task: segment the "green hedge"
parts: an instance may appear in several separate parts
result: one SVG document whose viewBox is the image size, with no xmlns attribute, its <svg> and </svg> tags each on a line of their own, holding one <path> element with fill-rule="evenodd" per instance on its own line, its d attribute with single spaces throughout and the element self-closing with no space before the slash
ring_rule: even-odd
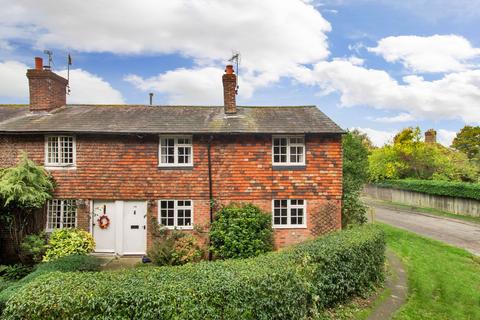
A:
<svg viewBox="0 0 480 320">
<path fill-rule="evenodd" d="M 269 253 L 253 258 L 189 264 L 177 267 L 165 267 L 108 272 L 88 273 L 50 273 L 28 284 L 9 300 L 4 315 L 5 319 L 207 319 L 303 319 L 313 316 L 324 307 L 343 300 L 353 294 L 361 294 L 383 279 L 385 239 L 382 230 L 370 225 L 336 233 L 279 252 Z"/>
<path fill-rule="evenodd" d="M 453 182 L 436 180 L 385 180 L 374 184 L 380 187 L 385 187 L 419 192 L 434 195 L 457 197 L 471 199 L 480 200 L 480 183 Z"/>
<path fill-rule="evenodd" d="M 2 310 L 9 298 L 22 288 L 25 285 L 42 275 L 53 272 L 91 271 L 98 270 L 101 262 L 98 258 L 92 256 L 74 255 L 70 256 L 66 256 L 50 262 L 40 263 L 33 272 L 16 282 L 12 282 L 2 290 L 0 290 L 0 311 Z"/>
</svg>

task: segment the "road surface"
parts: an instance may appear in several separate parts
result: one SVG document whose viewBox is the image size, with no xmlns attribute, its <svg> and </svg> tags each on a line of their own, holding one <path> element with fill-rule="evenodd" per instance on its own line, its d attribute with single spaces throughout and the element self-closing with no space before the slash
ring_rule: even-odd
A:
<svg viewBox="0 0 480 320">
<path fill-rule="evenodd" d="M 375 220 L 381 222 L 397 227 L 411 231 L 415 233 L 441 241 L 451 245 L 463 248 L 472 253 L 480 256 L 480 224 L 470 222 L 466 222 L 449 218 L 440 217 L 409 211 L 405 209 L 398 209 L 373 202 L 367 201 L 368 205 L 374 208 L 375 212 L 374 217 Z"/>
</svg>

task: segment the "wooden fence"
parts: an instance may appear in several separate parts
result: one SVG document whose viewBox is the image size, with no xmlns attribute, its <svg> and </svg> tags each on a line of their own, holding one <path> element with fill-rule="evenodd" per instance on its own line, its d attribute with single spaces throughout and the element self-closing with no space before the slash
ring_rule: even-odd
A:
<svg viewBox="0 0 480 320">
<path fill-rule="evenodd" d="M 364 190 L 364 194 L 370 198 L 384 200 L 409 205 L 420 207 L 431 208 L 455 214 L 467 215 L 469 216 L 480 217 L 480 201 L 468 199 L 453 197 L 432 195 L 418 192 L 389 188 L 380 187 L 370 184 L 365 186 Z"/>
</svg>

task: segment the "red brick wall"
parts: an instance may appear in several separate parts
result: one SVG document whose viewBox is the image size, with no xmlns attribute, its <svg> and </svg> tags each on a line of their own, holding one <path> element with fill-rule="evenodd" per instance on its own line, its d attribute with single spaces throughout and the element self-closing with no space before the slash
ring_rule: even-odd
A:
<svg viewBox="0 0 480 320">
<path fill-rule="evenodd" d="M 272 168 L 271 135 L 233 135 L 231 136 L 215 136 L 212 145 L 212 169 L 214 198 L 220 202 L 253 202 L 271 213 L 271 200 L 275 198 L 299 198 L 307 200 L 307 229 L 276 229 L 276 244 L 281 247 L 340 227 L 340 215 L 342 184 L 342 160 L 340 137 L 329 137 L 318 135 L 306 135 L 306 167 L 293 170 L 276 170 Z M 167 169 L 158 167 L 158 136 L 154 135 L 143 136 L 78 135 L 76 139 L 76 169 L 59 169 L 51 171 L 57 183 L 56 197 L 61 198 L 116 200 L 151 200 L 149 215 L 157 215 L 156 199 L 194 199 L 195 224 L 209 221 L 209 205 L 207 150 L 206 142 L 208 138 L 204 136 L 193 136 L 193 157 L 194 167 L 189 169 Z M 44 136 L 0 136 L 0 167 L 13 165 L 20 154 L 19 150 L 25 150 L 31 158 L 39 164 L 44 164 Z M 79 225 L 87 229 L 90 223 L 88 215 L 89 209 L 79 210 Z"/>
<path fill-rule="evenodd" d="M 27 71 L 27 76 L 29 80 L 30 104 L 30 111 L 48 111 L 66 105 L 66 86 L 68 81 L 62 77 L 48 70 L 43 70 L 31 69 Z"/>
</svg>

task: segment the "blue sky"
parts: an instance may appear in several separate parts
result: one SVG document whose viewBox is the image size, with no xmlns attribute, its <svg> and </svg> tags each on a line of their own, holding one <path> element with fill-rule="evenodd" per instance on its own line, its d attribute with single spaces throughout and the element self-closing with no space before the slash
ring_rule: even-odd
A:
<svg viewBox="0 0 480 320">
<path fill-rule="evenodd" d="M 65 75 L 66 54 L 70 52 L 73 58 L 69 103 L 147 103 L 149 92 L 155 92 L 155 104 L 222 104 L 221 77 L 225 63 L 233 51 L 241 52 L 239 105 L 294 105 L 315 104 L 344 128 L 361 128 L 379 145 L 388 141 L 395 132 L 407 126 L 420 126 L 423 130 L 437 128 L 441 143 L 448 144 L 458 130 L 466 124 L 479 125 L 480 118 L 480 1 L 412 0 L 408 1 L 364 0 L 303 1 L 297 0 L 234 1 L 206 0 L 182 1 L 96 1 L 94 5 L 72 0 L 63 1 L 61 6 L 55 1 L 0 0 L 6 16 L 0 23 L 0 103 L 28 103 L 28 91 L 25 70 L 33 65 L 33 56 L 43 56 L 44 48 L 54 51 L 54 71 Z"/>
</svg>

